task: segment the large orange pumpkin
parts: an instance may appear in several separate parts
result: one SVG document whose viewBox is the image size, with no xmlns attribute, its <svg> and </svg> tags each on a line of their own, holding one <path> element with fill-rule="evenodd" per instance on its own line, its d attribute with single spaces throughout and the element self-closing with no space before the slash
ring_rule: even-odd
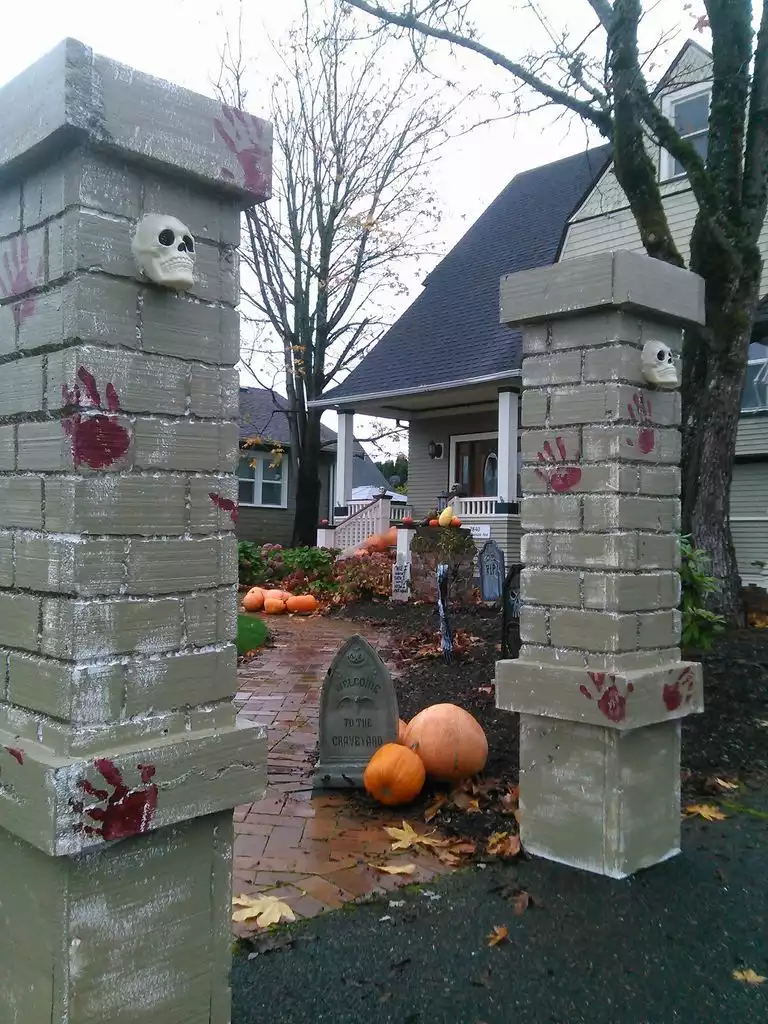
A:
<svg viewBox="0 0 768 1024">
<path fill-rule="evenodd" d="M 278 589 L 274 589 L 272 590 L 266 590 L 264 594 L 265 603 L 268 600 L 282 601 L 285 602 L 288 598 L 292 596 L 289 592 Z"/>
<path fill-rule="evenodd" d="M 394 806 L 410 802 L 422 791 L 426 775 L 424 766 L 419 756 L 407 748 L 397 743 L 388 743 L 379 748 L 368 763 L 363 776 L 364 787 L 369 794 L 380 803 L 390 806 Z"/>
<path fill-rule="evenodd" d="M 405 736 L 407 729 L 407 724 L 404 720 L 400 719 L 398 721 L 398 743 L 404 744 L 405 740 Z"/>
<path fill-rule="evenodd" d="M 288 598 L 285 603 L 286 609 L 289 613 L 296 613 L 307 614 L 316 611 L 318 607 L 317 599 L 312 595 L 295 595 Z"/>
<path fill-rule="evenodd" d="M 257 612 L 263 608 L 265 598 L 263 589 L 258 587 L 252 587 L 244 596 L 242 602 L 243 607 L 246 612 Z"/>
<path fill-rule="evenodd" d="M 267 614 L 283 614 L 286 610 L 285 602 L 282 600 L 266 597 L 264 604 L 264 612 Z"/>
<path fill-rule="evenodd" d="M 386 537 L 379 534 L 372 534 L 363 542 L 363 546 L 367 551 L 382 552 L 386 551 L 388 547 Z"/>
<path fill-rule="evenodd" d="M 437 517 L 428 521 L 428 525 L 431 527 L 437 527 L 439 524 Z"/>
<path fill-rule="evenodd" d="M 397 527 L 392 526 L 383 536 L 386 543 L 387 547 L 395 547 L 397 544 Z"/>
<path fill-rule="evenodd" d="M 418 713 L 408 724 L 405 737 L 405 745 L 418 754 L 422 760 L 428 775 L 439 780 L 453 781 L 476 774 L 482 770 L 487 760 L 488 746 L 484 731 L 475 718 L 465 710 L 453 704 L 445 703 L 431 706 Z"/>
</svg>

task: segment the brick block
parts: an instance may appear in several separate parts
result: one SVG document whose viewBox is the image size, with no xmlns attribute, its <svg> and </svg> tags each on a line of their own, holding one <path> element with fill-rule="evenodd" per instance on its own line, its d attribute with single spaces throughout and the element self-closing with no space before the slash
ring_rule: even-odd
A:
<svg viewBox="0 0 768 1024">
<path fill-rule="evenodd" d="M 63 346 L 74 341 L 135 349 L 138 345 L 138 285 L 132 281 L 113 279 L 102 275 L 80 274 L 76 279 L 65 282 L 51 291 L 35 298 L 35 314 L 24 321 L 19 327 L 19 349 L 26 351 Z"/>
<path fill-rule="evenodd" d="M 626 344 L 620 344 L 584 351 L 584 381 L 628 381 L 642 388 L 645 384 L 641 366 L 641 348 Z"/>
<path fill-rule="evenodd" d="M 85 600 L 58 598 L 43 598 L 42 632 L 40 650 L 47 656 L 68 660 L 96 659 L 115 654 L 138 652 L 146 655 L 166 652 L 181 646 L 183 633 L 181 604 L 178 600 L 165 598 L 156 600 Z"/>
<path fill-rule="evenodd" d="M 222 371 L 216 368 L 199 364 L 193 364 L 189 367 L 190 379 L 190 411 L 194 416 L 212 418 L 230 418 L 228 414 L 223 411 L 224 407 L 222 379 Z M 229 374 L 237 371 L 223 371 Z M 237 419 L 239 410 L 233 418 Z"/>
<path fill-rule="evenodd" d="M 85 724 L 98 724 L 119 719 L 123 704 L 127 666 L 116 662 L 79 665 L 68 662 L 11 652 L 9 659 L 9 700 L 16 705 L 53 716 L 57 719 Z"/>
<path fill-rule="evenodd" d="M 677 608 L 648 614 L 639 614 L 639 646 L 649 648 L 668 648 L 680 644 L 681 638 L 681 616 Z"/>
<path fill-rule="evenodd" d="M 0 471 L 6 472 L 15 469 L 16 427 L 12 425 L 0 426 Z"/>
<path fill-rule="evenodd" d="M 236 688 L 236 648 L 230 644 L 218 650 L 176 654 L 148 659 L 136 659 L 126 669 L 126 694 L 124 715 L 131 716 L 149 711 L 200 705 L 219 700 L 230 700 Z"/>
<path fill-rule="evenodd" d="M 639 490 L 641 494 L 663 496 L 679 496 L 681 489 L 681 475 L 679 467 L 675 466 L 656 467 L 640 466 L 639 471 Z"/>
<path fill-rule="evenodd" d="M 121 540 L 93 540 L 81 541 L 50 536 L 34 537 L 19 535 L 16 541 L 16 585 L 23 588 L 43 592 L 75 594 L 84 597 L 118 594 L 125 581 L 125 565 L 128 543 Z"/>
<path fill-rule="evenodd" d="M 0 275 L 4 278 L 5 283 L 1 298 L 7 298 L 25 295 L 46 283 L 46 228 L 39 228 L 20 236 L 15 236 L 0 243 Z M 19 310 L 20 318 L 28 319 L 33 316 L 36 306 L 36 298 L 30 298 Z M 17 268 L 19 272 L 12 282 L 6 267 Z"/>
<path fill-rule="evenodd" d="M 127 221 L 101 216 L 96 210 L 74 209 L 49 225 L 48 280 L 54 281 L 78 271 L 97 271 L 118 277 L 133 278 L 138 271 L 131 250 L 131 228 Z"/>
<path fill-rule="evenodd" d="M 144 213 L 171 213 L 188 226 L 195 239 L 237 246 L 240 241 L 240 211 L 235 205 L 210 191 L 172 177 L 154 173 L 147 176 L 144 188 Z"/>
<path fill-rule="evenodd" d="M 128 564 L 127 593 L 151 595 L 212 588 L 237 583 L 237 549 L 235 537 L 192 540 L 132 541 Z"/>
<path fill-rule="evenodd" d="M 0 237 L 10 235 L 19 231 L 21 227 L 21 201 L 20 186 L 16 184 L 0 188 Z"/>
<path fill-rule="evenodd" d="M 34 651 L 38 650 L 40 619 L 41 598 L 31 595 L 14 593 L 0 592 L 0 645 Z"/>
<path fill-rule="evenodd" d="M 14 578 L 14 536 L 10 533 L 0 533 L 0 587 L 9 587 L 13 586 Z"/>
<path fill-rule="evenodd" d="M 240 421 L 239 373 L 236 369 L 220 369 L 222 407 L 219 414 L 222 418 Z"/>
<path fill-rule="evenodd" d="M 562 535 L 551 535 L 550 540 L 550 564 L 555 566 L 602 569 L 635 570 L 637 563 L 637 535 L 633 533 L 597 534 L 571 533 Z"/>
<path fill-rule="evenodd" d="M 623 384 L 609 384 L 606 389 L 608 417 L 615 420 L 627 422 L 641 426 L 653 425 L 662 427 L 679 426 L 681 419 L 681 394 L 677 391 L 653 391 Z"/>
<path fill-rule="evenodd" d="M 583 579 L 584 608 L 617 612 L 643 611 L 676 608 L 680 599 L 680 574 L 665 572 L 633 574 L 585 573 Z"/>
<path fill-rule="evenodd" d="M 660 341 L 668 346 L 674 353 L 682 354 L 683 344 L 683 332 L 680 327 L 669 323 L 649 319 L 642 322 L 642 332 L 641 341 L 643 345 L 648 341 Z"/>
<path fill-rule="evenodd" d="M 538 356 L 529 356 L 523 359 L 522 366 L 522 381 L 523 387 L 537 387 L 579 382 L 581 380 L 582 364 L 581 351 L 574 350 L 557 354 L 549 354 Z"/>
<path fill-rule="evenodd" d="M 136 420 L 134 431 L 135 446 L 133 454 L 135 466 L 140 469 L 160 469 L 194 471 L 227 470 L 234 471 L 238 448 L 238 425 L 234 423 L 218 423 L 198 421 L 147 419 L 141 418 Z"/>
<path fill-rule="evenodd" d="M 161 476 L 128 476 L 106 475 L 81 478 L 52 478 L 45 481 L 45 529 L 52 532 L 116 535 L 177 535 L 185 532 L 187 515 L 185 504 L 187 485 L 184 477 L 165 474 Z M 2 491 L 2 482 L 0 478 L 0 495 Z"/>
<path fill-rule="evenodd" d="M 8 304 L 4 305 L 0 305 L 0 358 L 9 355 L 16 351 L 16 345 L 17 329 L 14 316 L 14 311 L 12 305 Z"/>
<path fill-rule="evenodd" d="M 676 535 L 656 535 L 639 533 L 637 537 L 638 541 L 638 567 L 644 570 L 653 569 L 680 570 L 680 549 L 679 540 Z"/>
<path fill-rule="evenodd" d="M 581 606 L 580 587 L 580 574 L 575 571 L 567 571 L 540 569 L 524 569 L 521 574 L 521 596 L 524 602 L 554 606 Z"/>
<path fill-rule="evenodd" d="M 0 477 L 0 526 L 38 529 L 42 528 L 42 500 L 43 496 L 42 481 L 35 477 L 20 476 L 18 477 Z"/>
<path fill-rule="evenodd" d="M 532 607 L 524 605 L 520 612 L 520 634 L 522 641 L 545 645 L 549 645 L 549 613 L 546 609 Z"/>
<path fill-rule="evenodd" d="M 64 430 L 60 419 L 39 422 L 23 423 L 18 426 L 18 469 L 28 471 L 65 471 L 74 469 L 71 439 Z"/>
<path fill-rule="evenodd" d="M 191 596 L 184 599 L 185 616 L 188 642 L 194 646 L 206 646 L 212 644 L 230 643 L 235 638 L 237 627 L 237 596 L 235 588 L 231 586 L 225 588 Z"/>
<path fill-rule="evenodd" d="M 635 494 L 639 487 L 639 474 L 638 467 L 619 463 L 602 464 L 579 464 L 581 477 L 568 488 L 572 493 L 607 492 L 612 493 Z M 558 467 L 551 465 L 547 468 L 538 464 L 534 466 L 525 466 L 521 473 L 523 493 L 540 493 L 549 491 L 551 487 L 550 479 L 557 471 Z"/>
<path fill-rule="evenodd" d="M 606 385 L 581 385 L 568 388 L 562 388 L 550 395 L 550 406 L 549 421 L 551 426 L 578 424 L 601 423 L 605 420 L 608 409 L 608 395 Z"/>
<path fill-rule="evenodd" d="M 207 363 L 235 366 L 239 359 L 239 316 L 236 310 L 223 307 L 202 305 L 188 298 L 158 289 L 144 288 L 143 294 L 141 337 L 143 351 Z"/>
<path fill-rule="evenodd" d="M 635 672 L 640 670 L 657 668 L 680 662 L 680 648 L 660 649 L 640 649 L 622 653 L 593 651 L 531 644 L 526 644 L 521 647 L 520 660 L 532 663 L 538 663 L 556 668 L 567 667 L 591 671 L 603 671 L 613 673 Z"/>
<path fill-rule="evenodd" d="M 24 226 L 28 229 L 74 206 L 85 206 L 113 215 L 136 220 L 140 214 L 141 180 L 135 170 L 118 158 L 89 149 L 81 148 L 69 153 L 61 160 L 29 176 L 24 182 Z"/>
<path fill-rule="evenodd" d="M 642 321 L 632 314 L 619 311 L 607 311 L 607 312 L 588 314 L 568 319 L 552 321 L 551 328 L 552 347 L 554 351 L 576 348 L 587 348 L 615 343 L 628 343 L 638 346 L 642 345 Z"/>
<path fill-rule="evenodd" d="M 659 464 L 679 464 L 681 451 L 681 439 L 679 430 L 674 428 L 632 427 L 624 425 L 614 426 L 584 426 L 583 431 L 583 459 L 588 462 L 626 461 Z"/>
<path fill-rule="evenodd" d="M 537 391 L 524 391 L 521 400 L 521 426 L 526 427 L 534 427 L 545 426 L 547 422 L 548 397 L 546 393 Z"/>
<path fill-rule="evenodd" d="M 520 436 L 520 445 L 523 462 L 547 472 L 558 469 L 558 463 L 574 463 L 579 461 L 581 448 L 581 433 L 578 428 L 559 431 L 547 430 L 524 430 Z"/>
<path fill-rule="evenodd" d="M 522 338 L 522 352 L 524 357 L 547 352 L 550 347 L 550 330 L 549 325 L 545 323 L 527 325 L 521 330 Z"/>
<path fill-rule="evenodd" d="M 197 534 L 217 533 L 234 530 L 237 513 L 236 507 L 238 492 L 237 480 L 232 476 L 193 476 L 190 481 L 189 520 L 189 533 Z M 220 506 L 221 500 L 235 504 L 234 510 L 228 510 Z"/>
<path fill-rule="evenodd" d="M 524 565 L 528 565 L 535 566 L 540 565 L 545 566 L 549 564 L 549 538 L 547 534 L 542 534 L 524 533 L 521 539 L 521 560 Z"/>
<path fill-rule="evenodd" d="M 581 526 L 581 498 L 574 496 L 548 495 L 524 497 L 521 506 L 520 519 L 523 530 L 539 531 L 558 530 L 579 530 Z"/>
<path fill-rule="evenodd" d="M 551 645 L 558 647 L 566 647 L 605 652 L 631 651 L 637 649 L 637 615 L 617 615 L 612 613 L 571 609 L 553 609 L 550 615 Z"/>
<path fill-rule="evenodd" d="M 43 408 L 43 360 L 40 356 L 20 359 L 4 364 L 0 373 L 0 418 L 25 413 L 41 412 Z"/>
<path fill-rule="evenodd" d="M 660 533 L 669 533 L 680 529 L 680 502 L 672 498 L 601 496 L 589 495 L 584 498 L 584 530 L 590 531 L 642 530 Z"/>
<path fill-rule="evenodd" d="M 237 304 L 239 297 L 239 279 L 238 256 L 234 246 L 216 246 L 203 241 L 196 247 L 195 282 L 189 293 L 205 302 L 224 303 L 233 307 Z"/>
</svg>

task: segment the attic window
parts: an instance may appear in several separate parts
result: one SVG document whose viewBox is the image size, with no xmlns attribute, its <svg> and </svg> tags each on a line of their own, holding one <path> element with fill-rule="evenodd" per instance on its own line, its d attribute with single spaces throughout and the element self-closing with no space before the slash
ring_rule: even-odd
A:
<svg viewBox="0 0 768 1024">
<path fill-rule="evenodd" d="M 704 160 L 707 156 L 709 112 L 711 93 L 710 86 L 700 84 L 676 91 L 664 97 L 662 101 L 662 110 L 681 137 L 691 143 Z M 661 180 L 668 180 L 685 176 L 685 171 L 681 163 L 662 149 L 660 174 Z"/>
</svg>

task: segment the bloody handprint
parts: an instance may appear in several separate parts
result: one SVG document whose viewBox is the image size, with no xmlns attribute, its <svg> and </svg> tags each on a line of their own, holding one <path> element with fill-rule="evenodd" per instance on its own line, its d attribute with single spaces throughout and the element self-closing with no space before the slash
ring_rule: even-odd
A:
<svg viewBox="0 0 768 1024">
<path fill-rule="evenodd" d="M 595 692 L 600 695 L 598 701 L 598 707 L 604 716 L 613 722 L 623 721 L 626 716 L 626 705 L 627 697 L 621 694 L 615 682 L 615 675 L 608 675 L 604 672 L 589 672 L 588 675 Z M 594 699 L 593 694 L 587 685 L 581 684 L 579 689 L 582 694 L 590 700 Z M 627 684 L 627 694 L 633 692 L 634 686 L 631 682 Z"/>
<path fill-rule="evenodd" d="M 235 155 L 243 172 L 245 187 L 250 191 L 265 195 L 269 193 L 271 183 L 269 150 L 266 143 L 268 123 L 235 108 L 222 104 L 222 119 L 216 118 L 214 122 L 216 130 L 229 150 Z M 233 179 L 234 175 L 225 167 L 221 171 L 223 177 Z"/>
<path fill-rule="evenodd" d="M 125 454 L 130 444 L 130 435 L 114 415 L 106 415 L 101 410 L 101 398 L 93 375 L 82 366 L 76 374 L 83 387 L 84 395 L 78 383 L 71 389 L 62 384 L 62 397 L 66 405 L 74 407 L 78 410 L 62 419 L 62 428 L 71 439 L 74 466 L 85 464 L 94 469 L 102 469 L 111 465 Z M 106 387 L 106 403 L 108 412 L 115 413 L 120 411 L 119 397 L 111 382 Z M 82 404 L 84 396 L 88 403 Z"/>
<path fill-rule="evenodd" d="M 237 504 L 232 500 L 224 497 L 216 492 L 209 492 L 208 496 L 215 506 L 224 512 L 228 512 L 233 523 L 237 522 L 239 514 Z"/>
<path fill-rule="evenodd" d="M 559 493 L 570 490 L 580 482 L 582 475 L 581 469 L 576 466 L 565 466 L 560 464 L 567 462 L 567 454 L 564 439 L 559 436 L 554 439 L 558 454 L 556 455 L 550 442 L 546 441 L 543 446 L 543 451 L 537 452 L 537 458 L 541 466 L 535 470 L 536 474 L 550 486 L 552 490 Z"/>
<path fill-rule="evenodd" d="M 638 424 L 637 446 L 642 454 L 649 454 L 655 448 L 655 433 L 650 425 L 652 412 L 651 400 L 643 395 L 636 392 L 633 397 L 633 402 L 627 405 L 629 417 L 633 423 Z M 634 448 L 635 441 L 627 439 L 626 444 Z"/>
<path fill-rule="evenodd" d="M 26 234 L 19 239 L 15 237 L 11 242 L 10 251 L 6 249 L 3 255 L 4 276 L 0 274 L 0 293 L 6 298 L 26 293 L 40 283 L 44 272 L 44 263 L 41 257 L 35 280 L 31 277 L 29 267 L 29 246 Z M 17 327 L 36 311 L 36 297 L 27 297 L 13 304 L 12 309 L 14 322 Z"/>
<path fill-rule="evenodd" d="M 667 711 L 675 711 L 684 703 L 691 703 L 695 686 L 696 678 L 692 668 L 686 667 L 679 675 L 675 682 L 665 684 L 662 691 L 662 698 Z"/>
<path fill-rule="evenodd" d="M 125 783 L 122 774 L 112 760 L 101 758 L 94 761 L 94 766 L 107 784 L 114 790 L 110 795 L 109 789 L 98 789 L 87 779 L 79 782 L 79 787 L 86 795 L 94 797 L 97 801 L 106 803 L 106 807 L 90 807 L 86 809 L 82 801 L 70 801 L 72 810 L 98 824 L 78 823 L 74 829 L 90 836 L 98 836 L 106 840 L 120 839 L 146 832 L 150 827 L 158 803 L 158 787 L 151 782 L 156 770 L 152 765 L 137 765 L 143 788 L 129 788 Z"/>
</svg>

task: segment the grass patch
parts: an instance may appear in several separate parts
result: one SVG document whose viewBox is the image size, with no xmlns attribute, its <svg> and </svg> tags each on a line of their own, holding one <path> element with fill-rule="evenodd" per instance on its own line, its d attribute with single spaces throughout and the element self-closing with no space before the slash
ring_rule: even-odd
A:
<svg viewBox="0 0 768 1024">
<path fill-rule="evenodd" d="M 236 645 L 239 655 L 244 655 L 263 646 L 267 641 L 269 633 L 266 623 L 259 617 L 246 614 L 238 614 Z"/>
</svg>

